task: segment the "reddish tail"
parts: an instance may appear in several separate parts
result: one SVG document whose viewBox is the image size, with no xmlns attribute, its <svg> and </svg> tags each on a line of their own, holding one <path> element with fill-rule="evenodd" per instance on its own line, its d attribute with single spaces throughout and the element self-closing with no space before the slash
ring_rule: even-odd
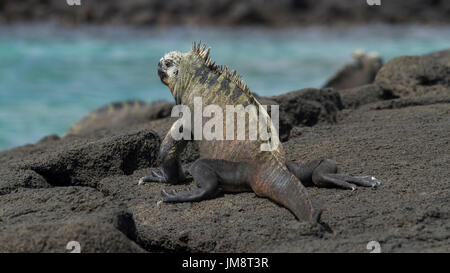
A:
<svg viewBox="0 0 450 273">
<path fill-rule="evenodd" d="M 289 209 L 294 214 L 298 220 L 310 221 L 315 223 L 318 222 L 321 214 L 321 210 L 314 209 L 307 193 L 306 189 L 296 177 L 286 169 L 274 166 L 271 168 L 263 169 L 262 173 L 252 185 L 252 187 L 256 194 L 267 197 Z M 275 170 L 270 170 L 274 168 L 275 167 Z"/>
</svg>

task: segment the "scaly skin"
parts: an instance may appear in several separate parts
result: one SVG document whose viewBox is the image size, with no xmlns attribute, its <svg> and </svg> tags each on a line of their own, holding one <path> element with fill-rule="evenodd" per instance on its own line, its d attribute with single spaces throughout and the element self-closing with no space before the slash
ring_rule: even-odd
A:
<svg viewBox="0 0 450 273">
<path fill-rule="evenodd" d="M 335 164 L 328 160 L 320 160 L 313 164 L 302 165 L 292 162 L 287 162 L 284 150 L 272 126 L 272 142 L 277 149 L 270 151 L 261 151 L 262 140 L 248 140 L 249 126 L 246 126 L 246 140 L 195 140 L 199 147 L 201 158 L 194 163 L 190 171 L 198 188 L 192 189 L 188 188 L 184 193 L 162 191 L 163 201 L 168 202 L 177 202 L 200 201 L 214 196 L 220 190 L 235 192 L 252 190 L 259 196 L 266 197 L 286 207 L 300 220 L 305 220 L 316 222 L 320 216 L 320 210 L 314 209 L 309 198 L 306 190 L 299 179 L 311 180 L 313 184 L 334 185 L 355 189 L 356 185 L 346 182 L 344 178 L 325 176 L 314 171 L 321 169 L 323 173 L 327 175 L 331 172 L 336 172 Z M 158 73 L 163 83 L 168 86 L 177 104 L 187 105 L 194 114 L 194 97 L 202 97 L 203 107 L 213 104 L 220 106 L 225 111 L 227 105 L 251 105 L 259 106 L 259 102 L 255 98 L 245 84 L 235 72 L 229 72 L 227 67 L 220 67 L 215 65 L 208 56 L 210 50 L 194 43 L 191 51 L 187 53 L 173 52 L 166 54 L 160 61 L 158 67 Z M 185 180 L 185 174 L 178 159 L 186 144 L 186 140 L 173 140 L 170 130 L 161 145 L 161 156 L 163 163 L 161 174 L 153 171 L 153 175 L 141 178 L 140 183 L 149 182 L 163 182 L 175 184 Z M 353 182 L 365 186 L 375 186 L 378 180 L 367 178 L 360 181 L 352 176 Z M 263 109 L 258 114 L 268 117 L 267 112 Z M 174 125 L 171 130 L 178 129 Z M 330 180 L 339 181 L 335 184 Z M 203 119 L 203 126 L 207 120 Z"/>
<path fill-rule="evenodd" d="M 66 133 L 65 136 L 70 135 L 78 135 L 91 132 L 99 129 L 106 128 L 112 124 L 123 116 L 132 114 L 141 110 L 148 105 L 144 102 L 139 100 L 129 100 L 127 101 L 111 103 L 96 109 L 71 126 Z"/>
<path fill-rule="evenodd" d="M 66 133 L 65 136 L 74 135 L 86 135 L 102 129 L 108 129 L 119 128 L 129 124 L 131 122 L 135 122 L 139 123 L 166 117 L 170 116 L 170 112 L 173 104 L 165 101 L 156 101 L 149 104 L 139 100 L 126 100 L 128 101 L 115 102 L 101 107 L 94 110 L 77 122 L 72 125 Z"/>
</svg>

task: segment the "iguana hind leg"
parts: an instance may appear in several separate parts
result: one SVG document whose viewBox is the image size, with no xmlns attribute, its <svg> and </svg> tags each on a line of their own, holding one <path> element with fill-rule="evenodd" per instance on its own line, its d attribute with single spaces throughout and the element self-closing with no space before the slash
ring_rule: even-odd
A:
<svg viewBox="0 0 450 273">
<path fill-rule="evenodd" d="M 192 189 L 188 187 L 184 192 L 179 193 L 175 191 L 169 192 L 162 190 L 163 201 L 168 202 L 191 202 L 200 201 L 214 197 L 221 189 L 227 190 L 229 189 L 233 189 L 233 191 L 244 191 L 249 188 L 248 178 L 251 173 L 251 168 L 248 164 L 239 162 L 233 162 L 224 160 L 200 158 L 193 164 L 190 171 L 197 186 Z"/>
<path fill-rule="evenodd" d="M 286 164 L 289 170 L 302 181 L 303 185 L 315 185 L 319 187 L 339 187 L 354 190 L 356 190 L 357 186 L 372 187 L 374 188 L 381 184 L 380 180 L 372 176 L 358 176 L 342 174 L 337 174 L 337 167 L 334 161 L 327 159 L 318 159 L 305 163 L 307 164 L 301 164 L 293 162 L 289 162 Z"/>
</svg>

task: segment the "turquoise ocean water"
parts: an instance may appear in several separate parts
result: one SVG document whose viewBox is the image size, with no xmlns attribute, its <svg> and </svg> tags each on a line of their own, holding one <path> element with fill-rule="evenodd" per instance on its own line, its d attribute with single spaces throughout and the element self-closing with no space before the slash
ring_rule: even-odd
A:
<svg viewBox="0 0 450 273">
<path fill-rule="evenodd" d="M 192 29 L 180 28 L 138 29 L 123 27 L 82 27 L 64 28 L 49 24 L 33 26 L 28 25 L 0 26 L 0 150 L 34 142 L 47 135 L 55 133 L 62 135 L 70 125 L 92 110 L 107 103 L 128 99 L 141 99 L 148 102 L 161 99 L 171 99 L 168 89 L 161 84 L 156 72 L 157 61 L 167 52 L 173 50 L 188 51 L 193 40 L 202 40 L 212 47 L 211 57 L 219 64 L 226 64 L 240 73 L 253 91 L 262 95 L 272 95 L 307 87 L 320 87 L 334 72 L 351 59 L 351 53 L 357 48 L 379 52 L 385 60 L 402 55 L 424 54 L 432 51 L 450 48 L 450 26 L 388 26 L 378 25 L 336 29 L 313 27 L 283 30 L 246 28 L 237 29 L 223 28 L 202 28 Z"/>
</svg>

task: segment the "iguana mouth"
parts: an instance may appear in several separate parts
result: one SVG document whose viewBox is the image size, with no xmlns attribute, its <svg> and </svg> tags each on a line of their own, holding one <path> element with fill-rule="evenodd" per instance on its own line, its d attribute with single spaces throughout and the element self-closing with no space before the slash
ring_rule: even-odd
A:
<svg viewBox="0 0 450 273">
<path fill-rule="evenodd" d="M 163 83 L 166 85 L 168 85 L 168 77 L 167 73 L 163 71 L 163 70 L 160 63 L 158 63 L 158 75 Z"/>
</svg>

